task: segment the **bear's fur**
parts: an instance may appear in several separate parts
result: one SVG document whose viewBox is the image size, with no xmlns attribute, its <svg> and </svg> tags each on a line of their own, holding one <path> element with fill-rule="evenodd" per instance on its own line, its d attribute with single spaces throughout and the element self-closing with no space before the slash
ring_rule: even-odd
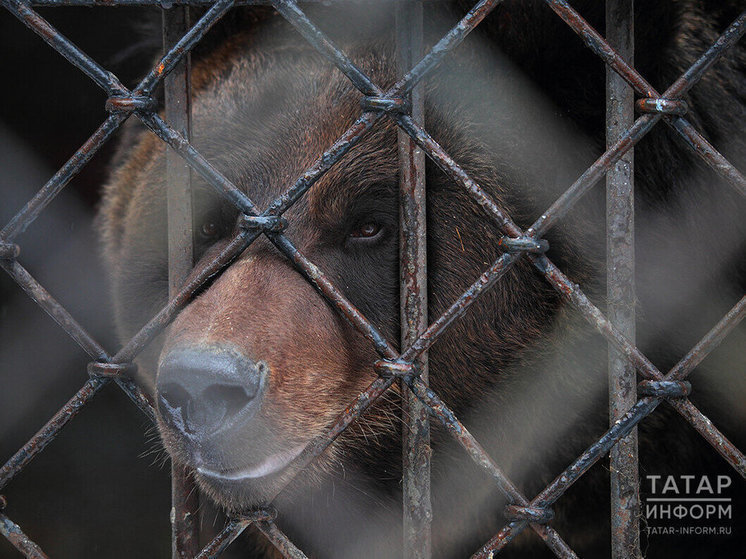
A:
<svg viewBox="0 0 746 559">
<path fill-rule="evenodd" d="M 527 227 L 600 155 L 603 146 L 604 66 L 542 2 L 505 1 L 426 81 L 426 129 L 520 226 Z M 606 344 L 523 258 L 440 338 L 429 353 L 431 386 L 477 436 L 494 459 L 530 499 L 606 430 Z M 270 367 L 257 433 L 215 442 L 209 452 L 212 468 L 232 471 L 257 458 L 294 449 L 323 433 L 336 416 L 376 377 L 371 365 L 378 358 L 369 343 L 337 314 L 266 239 L 260 238 L 188 305 L 139 359 L 142 383 L 154 391 L 158 361 L 176 346 L 230 344 Z M 277 15 L 250 11 L 252 24 L 204 49 L 194 67 L 193 145 L 261 208 L 287 189 L 360 114 L 360 93 Z M 664 372 L 743 294 L 744 203 L 661 123 L 635 151 L 641 347 Z M 395 126 L 384 118 L 286 214 L 288 237 L 391 342 L 399 339 L 398 168 Z M 279 523 L 307 553 L 327 557 L 393 557 L 399 555 L 401 451 L 398 394 L 390 392 L 344 434 L 278 498 Z M 119 336 L 126 341 L 166 302 L 168 281 L 164 143 L 132 126 L 126 133 L 101 206 L 99 220 L 112 279 Z M 500 255 L 498 228 L 465 191 L 427 161 L 429 317 L 434 320 Z M 504 498 L 433 420 L 433 547 L 436 557 L 459 557 L 475 551 L 503 525 Z M 691 0 L 638 6 L 636 67 L 660 92 L 678 77 L 737 15 L 736 5 Z M 737 165 L 745 163 L 746 49 L 737 45 L 686 97 L 691 109 L 686 117 Z M 550 258 L 603 309 L 603 185 L 599 185 L 547 235 Z M 744 482 L 664 404 L 641 424 L 641 473 L 729 474 L 742 495 Z M 365 13 L 308 8 L 311 16 L 383 90 L 395 83 L 397 68 L 387 9 Z M 608 487 L 603 464 L 598 464 L 556 503 L 553 525 L 581 556 L 598 557 L 608 553 Z M 195 177 L 195 230 L 208 232 L 196 240 L 197 270 L 223 247 L 234 231 L 238 211 Z M 257 506 L 289 480 L 280 472 L 262 479 L 233 481 L 196 475 L 203 491 L 228 510 Z M 693 399 L 718 417 L 716 423 L 738 442 L 745 413 L 736 396 L 709 408 L 704 394 L 721 386 L 743 361 L 730 354 L 719 374 L 715 365 L 694 388 Z M 698 541 L 650 538 L 650 557 L 708 556 Z M 196 468 L 195 451 L 171 425 L 159 423 L 166 448 L 174 459 Z M 427 7 L 429 44 L 456 21 L 456 12 Z M 505 553 L 537 557 L 547 550 L 528 529 Z M 603 2 L 578 2 L 580 11 L 603 33 Z M 717 540 L 720 549 L 744 549 L 735 535 Z M 371 240 L 356 233 L 370 222 L 381 229 Z M 744 395 L 742 383 L 720 391 Z M 713 294 L 713 299 L 700 299 L 700 289 Z"/>
</svg>

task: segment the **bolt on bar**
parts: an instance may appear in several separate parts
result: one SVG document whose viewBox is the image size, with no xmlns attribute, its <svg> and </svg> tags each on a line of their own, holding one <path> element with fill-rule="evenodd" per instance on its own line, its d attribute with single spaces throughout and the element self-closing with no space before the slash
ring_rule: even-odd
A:
<svg viewBox="0 0 746 559">
<path fill-rule="evenodd" d="M 634 148 L 630 148 L 609 170 L 606 177 L 607 266 L 607 315 L 610 322 L 628 339 L 635 342 L 634 234 Z M 638 443 L 636 427 L 627 436 L 619 440 L 610 451 L 611 526 L 612 559 L 640 558 Z M 611 68 L 606 66 L 606 126 L 607 148 L 615 144 L 634 123 L 634 90 Z M 609 344 L 608 368 L 609 384 L 609 420 L 611 426 L 624 415 L 637 401 L 636 382 L 636 370 L 613 345 Z M 629 65 L 633 67 L 634 41 L 634 0 L 606 0 L 606 39 Z"/>
<path fill-rule="evenodd" d="M 193 266 L 193 234 L 191 172 L 189 165 L 173 150 L 166 149 L 166 167 L 169 269 L 169 299 L 177 296 Z M 188 470 L 172 461 L 171 467 L 172 493 L 171 521 L 172 525 L 172 559 L 185 559 L 194 557 L 199 551 L 199 524 L 197 487 Z M 191 136 L 191 119 L 190 54 L 187 52 L 164 79 L 166 120 L 188 141 Z M 163 49 L 167 54 L 190 29 L 190 9 L 185 6 L 163 10 Z"/>
<path fill-rule="evenodd" d="M 428 327 L 427 298 L 427 266 L 425 154 L 403 131 L 398 129 L 398 142 L 400 169 L 400 277 L 401 347 L 411 346 Z M 402 381 L 403 463 L 403 516 L 404 556 L 413 559 L 429 559 L 431 555 L 431 527 L 432 512 L 430 496 L 430 430 L 428 410 Z M 396 30 L 399 67 L 403 70 L 410 68 L 423 55 L 423 8 L 421 2 L 399 4 L 396 16 Z M 424 92 L 421 84 L 414 88 L 409 96 L 412 118 L 420 124 L 424 124 Z M 427 354 L 423 352 L 415 362 L 420 379 L 428 384 Z"/>
</svg>

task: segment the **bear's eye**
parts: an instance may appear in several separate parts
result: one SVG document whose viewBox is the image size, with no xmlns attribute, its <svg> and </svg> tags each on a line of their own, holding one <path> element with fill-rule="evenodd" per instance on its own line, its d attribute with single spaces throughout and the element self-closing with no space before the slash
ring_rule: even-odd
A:
<svg viewBox="0 0 746 559">
<path fill-rule="evenodd" d="M 373 221 L 363 223 L 356 227 L 349 233 L 349 237 L 353 239 L 373 239 L 378 237 L 381 233 L 382 229 L 382 225 Z"/>
<path fill-rule="evenodd" d="M 202 238 L 208 240 L 216 239 L 220 233 L 220 229 L 216 222 L 211 221 L 207 221 L 202 224 L 199 230 L 199 233 Z"/>
</svg>

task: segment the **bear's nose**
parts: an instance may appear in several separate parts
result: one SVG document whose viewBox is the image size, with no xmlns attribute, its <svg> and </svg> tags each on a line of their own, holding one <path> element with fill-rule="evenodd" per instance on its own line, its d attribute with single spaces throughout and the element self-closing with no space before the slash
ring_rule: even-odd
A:
<svg viewBox="0 0 746 559">
<path fill-rule="evenodd" d="M 159 365 L 157 381 L 158 407 L 163 420 L 171 427 L 182 433 L 199 439 L 230 427 L 239 418 L 243 421 L 247 420 L 261 407 L 261 397 L 267 374 L 267 366 L 262 362 L 256 363 L 231 346 L 201 346 L 177 347 L 163 356 Z"/>
</svg>

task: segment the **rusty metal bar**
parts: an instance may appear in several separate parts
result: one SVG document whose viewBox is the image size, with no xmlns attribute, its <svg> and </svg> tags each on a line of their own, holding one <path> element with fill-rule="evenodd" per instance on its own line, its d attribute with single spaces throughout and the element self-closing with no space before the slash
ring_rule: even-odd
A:
<svg viewBox="0 0 746 559">
<path fill-rule="evenodd" d="M 607 314 L 609 321 L 621 334 L 634 343 L 635 337 L 634 176 L 634 149 L 630 148 L 609 170 L 606 177 L 607 279 Z M 640 510 L 637 431 L 635 427 L 610 449 L 611 533 L 612 559 L 641 559 L 639 517 Z M 607 148 L 615 144 L 634 123 L 634 91 L 614 69 L 606 66 L 606 136 Z M 609 421 L 612 426 L 637 401 L 636 382 L 636 369 L 609 343 L 608 369 L 609 383 Z M 633 66 L 634 44 L 634 0 L 606 0 L 606 40 L 629 65 Z"/>
<path fill-rule="evenodd" d="M 433 46 L 425 57 L 421 60 L 402 78 L 392 87 L 389 93 L 396 95 L 402 95 L 409 92 L 424 76 L 441 62 L 444 57 L 455 49 L 466 37 L 496 6 L 504 0 L 481 0 L 450 30 Z"/>
<path fill-rule="evenodd" d="M 564 471 L 559 475 L 538 495 L 531 502 L 531 506 L 546 507 L 552 504 L 619 440 L 632 430 L 639 422 L 650 414 L 662 401 L 662 397 L 644 397 L 633 406 L 597 441 L 587 449 Z M 666 380 L 678 380 L 684 378 L 721 343 L 724 339 L 746 316 L 746 295 L 671 369 L 665 377 Z M 501 549 L 526 527 L 527 523 L 511 522 L 503 528 L 472 557 L 486 558 L 490 552 L 496 552 Z"/>
<path fill-rule="evenodd" d="M 261 531 L 282 555 L 283 557 L 291 559 L 308 559 L 306 555 L 296 546 L 292 542 L 276 525 L 272 520 L 262 520 L 255 523 L 258 530 Z"/>
<path fill-rule="evenodd" d="M 107 360 L 107 354 L 104 349 L 40 283 L 16 260 L 6 260 L 0 259 L 0 265 L 25 292 L 35 302 L 94 360 Z"/>
<path fill-rule="evenodd" d="M 4 514 L 0 511 L 0 534 L 7 538 L 9 542 L 29 559 L 48 559 L 48 557 L 39 546 L 28 537 L 21 529 L 18 525 L 13 522 Z M 0 496 L 4 506 L 5 502 L 4 497 Z M 4 509 L 3 505 L 0 510 Z"/>
<path fill-rule="evenodd" d="M 666 378 L 669 380 L 680 380 L 684 378 L 700 364 L 723 340 L 746 316 L 746 296 L 743 296 L 738 302 L 686 355 L 672 369 Z"/>
<path fill-rule="evenodd" d="M 103 68 L 66 38 L 48 22 L 21 0 L 0 0 L 0 4 L 6 8 L 17 18 L 41 37 L 49 45 L 69 61 L 73 65 L 82 71 L 109 95 L 125 95 L 129 92 L 114 75 Z"/>
<path fill-rule="evenodd" d="M 133 91 L 132 94 L 150 96 L 160 81 L 179 65 L 185 58 L 188 64 L 189 54 L 191 50 L 233 5 L 233 0 L 217 0 L 203 16 L 192 26 L 188 19 L 180 28 L 181 32 L 172 36 L 162 58 Z M 169 13 L 168 6 L 166 6 L 166 13 Z M 188 10 L 188 6 L 180 9 Z"/>
<path fill-rule="evenodd" d="M 517 504 L 523 507 L 529 505 L 528 500 L 512 482 L 507 478 L 499 467 L 486 452 L 479 443 L 440 398 L 418 378 L 412 377 L 407 379 L 407 384 L 412 391 L 428 408 L 433 415 L 438 418 L 452 436 L 467 452 L 475 463 L 488 473 L 496 482 L 498 486 L 511 504 Z M 520 521 L 523 526 L 530 525 L 535 532 L 543 539 L 545 543 L 558 557 L 578 559 L 576 555 L 553 528 L 541 523 Z"/>
<path fill-rule="evenodd" d="M 570 300 L 594 327 L 620 350 L 646 379 L 655 380 L 665 380 L 664 375 L 628 340 L 613 327 L 596 306 L 592 304 L 585 294 L 572 282 L 545 256 L 529 255 L 535 265 L 562 296 Z M 711 421 L 688 400 L 671 400 L 670 404 L 687 420 L 740 475 L 746 478 L 746 456 L 713 425 Z"/>
<path fill-rule="evenodd" d="M 407 361 L 413 359 L 433 345 L 439 337 L 452 323 L 463 315 L 482 293 L 490 289 L 510 268 L 519 258 L 521 254 L 510 254 L 506 253 L 501 256 L 445 311 L 437 319 L 431 323 L 423 334 L 402 354 L 401 358 Z"/>
<path fill-rule="evenodd" d="M 642 96 L 654 99 L 673 99 L 681 97 L 694 85 L 713 64 L 746 33 L 746 11 L 742 12 L 698 60 L 661 95 L 637 71 L 624 61 L 623 57 L 585 20 L 564 0 L 545 0 L 550 7 L 577 33 L 590 49 L 600 57 Z M 664 121 L 680 134 L 686 144 L 716 172 L 730 183 L 740 193 L 746 197 L 746 177 L 724 157 L 683 117 L 667 113 Z"/>
<path fill-rule="evenodd" d="M 251 524 L 252 520 L 246 519 L 236 519 L 229 522 L 218 535 L 209 542 L 195 557 L 195 559 L 213 559 L 219 557 L 222 552 Z"/>
<path fill-rule="evenodd" d="M 108 381 L 109 379 L 91 378 L 83 386 L 31 439 L 8 460 L 0 470 L 0 491 L 4 488 L 28 463 L 50 443 L 67 423 L 81 411 L 84 405 L 90 401 Z"/>
<path fill-rule="evenodd" d="M 272 4 L 277 11 L 321 54 L 329 60 L 365 95 L 374 96 L 382 93 L 379 87 L 371 81 L 369 77 L 363 72 L 324 34 L 309 20 L 303 11 L 298 8 L 297 3 L 293 0 L 273 0 Z"/>
<path fill-rule="evenodd" d="M 445 151 L 422 126 L 413 121 L 411 116 L 395 114 L 392 116 L 400 127 L 407 133 L 444 172 L 450 178 L 457 184 L 465 188 L 479 206 L 491 217 L 496 221 L 503 231 L 511 236 L 518 237 L 522 235 L 522 231 L 492 198 L 482 189 L 480 185 L 469 176 Z"/>
<path fill-rule="evenodd" d="M 0 232 L 0 239 L 10 241 L 25 231 L 28 226 L 34 221 L 43 210 L 97 152 L 126 119 L 128 115 L 123 113 L 117 113 L 109 116 L 94 133 L 35 195 L 12 219 Z"/>
<path fill-rule="evenodd" d="M 398 145 L 400 168 L 399 198 L 400 202 L 400 271 L 401 347 L 411 346 L 428 327 L 427 298 L 426 178 L 424 153 L 403 131 L 398 130 Z M 429 559 L 431 555 L 431 532 L 432 510 L 430 494 L 430 430 L 428 410 L 411 391 L 407 390 L 405 382 L 401 381 L 403 436 L 402 444 L 403 450 L 403 517 L 404 557 L 416 559 Z M 397 55 L 400 68 L 405 69 L 421 58 L 423 50 L 423 7 L 421 2 L 400 3 L 396 15 Z M 408 100 L 412 118 L 420 124 L 424 125 L 424 92 L 422 84 L 412 90 Z M 427 352 L 422 352 L 416 360 L 416 368 L 423 383 L 428 384 L 428 367 Z"/>
<path fill-rule="evenodd" d="M 190 54 L 178 46 L 183 37 L 191 28 L 190 9 L 186 7 L 176 7 L 162 12 L 163 20 L 163 49 L 165 53 L 163 60 L 172 60 L 173 67 L 168 74 L 162 61 L 140 85 L 145 92 L 156 83 L 159 76 L 167 73 L 164 81 L 165 103 L 165 118 L 179 134 L 188 141 L 191 137 L 191 81 Z M 169 284 L 169 299 L 176 297 L 193 267 L 193 219 L 191 173 L 189 166 L 176 152 L 166 149 L 166 164 Z M 172 527 L 172 559 L 185 559 L 194 557 L 199 551 L 198 489 L 187 468 L 171 461 L 172 506 L 170 518 Z M 230 5 L 230 1 L 221 3 Z"/>
</svg>

